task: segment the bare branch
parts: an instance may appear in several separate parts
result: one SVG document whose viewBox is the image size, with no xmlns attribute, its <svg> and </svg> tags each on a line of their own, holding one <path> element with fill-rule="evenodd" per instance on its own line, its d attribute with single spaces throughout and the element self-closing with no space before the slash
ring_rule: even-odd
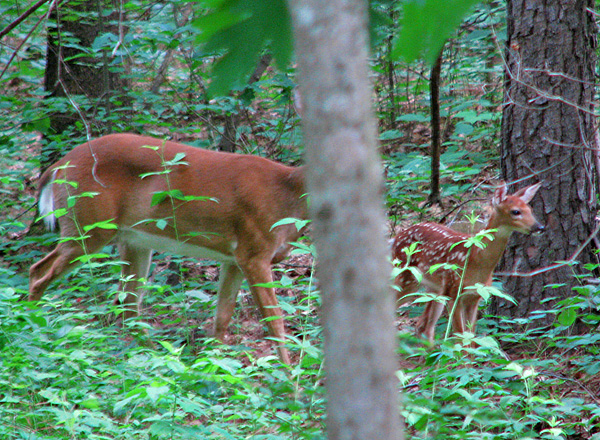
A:
<svg viewBox="0 0 600 440">
<path fill-rule="evenodd" d="M 54 8 L 63 0 L 53 0 L 47 12 L 44 16 L 40 17 L 36 23 L 14 51 L 4 68 L 0 74 L 0 80 L 6 72 L 19 51 L 25 43 L 30 37 L 44 19 L 48 17 L 53 8 Z"/>
<path fill-rule="evenodd" d="M 50 0 L 39 0 L 20 16 L 14 21 L 5 27 L 0 33 L 0 39 L 6 35 L 39 8 Z"/>
</svg>

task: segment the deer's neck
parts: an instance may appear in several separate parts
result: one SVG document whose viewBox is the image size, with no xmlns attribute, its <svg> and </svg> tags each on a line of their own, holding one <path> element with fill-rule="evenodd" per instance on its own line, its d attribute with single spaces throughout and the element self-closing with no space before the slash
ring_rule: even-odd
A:
<svg viewBox="0 0 600 440">
<path fill-rule="evenodd" d="M 492 216 L 485 229 L 488 230 L 496 230 L 490 234 L 491 238 L 486 237 L 482 240 L 485 247 L 482 249 L 476 246 L 472 246 L 470 260 L 476 262 L 479 269 L 491 274 L 502 256 L 506 247 L 512 231 L 506 227 L 495 222 L 495 218 Z"/>
</svg>

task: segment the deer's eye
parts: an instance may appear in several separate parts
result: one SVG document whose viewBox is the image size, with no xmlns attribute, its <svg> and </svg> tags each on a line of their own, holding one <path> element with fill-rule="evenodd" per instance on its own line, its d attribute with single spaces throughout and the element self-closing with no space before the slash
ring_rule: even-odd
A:
<svg viewBox="0 0 600 440">
<path fill-rule="evenodd" d="M 513 216 L 517 216 L 521 215 L 521 211 L 517 209 L 513 209 L 512 211 L 511 209 L 511 215 Z"/>
</svg>

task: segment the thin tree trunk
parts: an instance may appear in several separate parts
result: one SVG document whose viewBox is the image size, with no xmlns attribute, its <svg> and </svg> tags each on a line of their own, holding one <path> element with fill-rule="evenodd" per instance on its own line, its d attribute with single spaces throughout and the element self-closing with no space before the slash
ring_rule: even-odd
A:
<svg viewBox="0 0 600 440">
<path fill-rule="evenodd" d="M 542 188 L 532 202 L 536 217 L 547 224 L 546 234 L 527 238 L 516 233 L 507 249 L 501 268 L 503 272 L 529 272 L 570 258 L 576 250 L 595 230 L 597 209 L 597 145 L 595 136 L 596 122 L 593 103 L 595 87 L 596 46 L 595 4 L 593 0 L 568 0 L 528 2 L 524 0 L 507 0 L 508 39 L 506 52 L 505 93 L 502 129 L 501 164 L 503 176 L 510 182 L 520 178 L 517 188 L 536 181 L 543 181 Z M 583 264 L 599 262 L 590 247 L 586 247 L 577 257 L 575 266 L 546 271 L 537 276 L 512 276 L 505 279 L 505 289 L 519 301 L 517 307 L 495 299 L 492 304 L 492 313 L 520 317 L 526 316 L 532 311 L 550 307 L 554 302 L 541 303 L 547 297 L 565 298 L 573 295 L 572 288 L 579 283 L 572 274 L 589 274 Z M 550 323 L 555 316 L 549 315 L 539 323 Z"/>
<path fill-rule="evenodd" d="M 390 286 L 389 250 L 385 240 L 385 220 L 382 197 L 383 187 L 382 168 L 377 151 L 376 125 L 372 108 L 372 86 L 368 80 L 368 65 L 367 2 L 363 0 L 290 0 L 294 28 L 300 92 L 302 97 L 308 190 L 311 198 L 310 209 L 314 223 L 313 234 L 318 255 L 318 273 L 323 299 L 322 311 L 325 342 L 326 387 L 328 396 L 327 431 L 329 440 L 345 439 L 396 440 L 402 437 L 398 406 L 394 327 L 395 301 Z"/>
<path fill-rule="evenodd" d="M 440 88 L 441 68 L 443 50 L 442 50 L 431 70 L 430 79 L 430 93 L 431 139 L 431 166 L 430 193 L 428 199 L 428 205 L 432 205 L 437 204 L 441 206 L 442 202 L 440 192 L 440 167 L 441 145 L 440 95 L 439 92 Z"/>
</svg>

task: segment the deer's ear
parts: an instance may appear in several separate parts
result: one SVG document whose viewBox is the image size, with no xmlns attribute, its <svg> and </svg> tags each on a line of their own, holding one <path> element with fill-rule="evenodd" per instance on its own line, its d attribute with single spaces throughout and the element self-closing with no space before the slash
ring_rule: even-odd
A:
<svg viewBox="0 0 600 440">
<path fill-rule="evenodd" d="M 495 191 L 491 202 L 493 206 L 495 206 L 503 202 L 506 198 L 507 190 L 506 184 L 503 180 L 498 188 Z"/>
<path fill-rule="evenodd" d="M 522 189 L 515 193 L 515 196 L 517 196 L 521 198 L 525 203 L 529 203 L 535 195 L 540 187 L 541 186 L 541 182 L 538 183 Z"/>
</svg>

